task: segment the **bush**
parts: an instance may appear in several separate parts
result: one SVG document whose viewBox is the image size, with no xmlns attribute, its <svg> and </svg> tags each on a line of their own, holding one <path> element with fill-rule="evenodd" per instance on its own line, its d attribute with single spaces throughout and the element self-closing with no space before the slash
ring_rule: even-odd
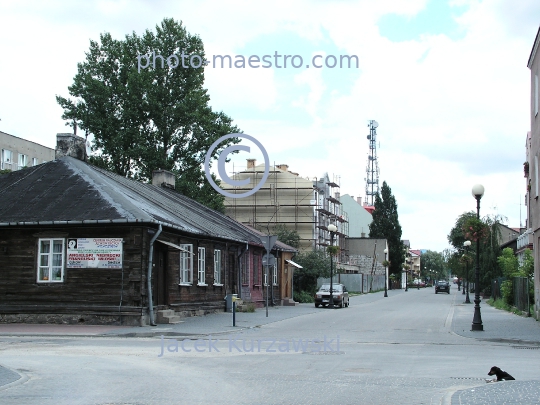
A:
<svg viewBox="0 0 540 405">
<path fill-rule="evenodd" d="M 302 291 L 298 292 L 294 291 L 294 301 L 301 303 L 313 303 L 314 301 L 314 295 L 306 291 Z"/>
<path fill-rule="evenodd" d="M 512 280 L 506 280 L 502 282 L 501 287 L 501 293 L 505 304 L 512 306 L 514 303 L 514 296 L 513 285 Z"/>
</svg>

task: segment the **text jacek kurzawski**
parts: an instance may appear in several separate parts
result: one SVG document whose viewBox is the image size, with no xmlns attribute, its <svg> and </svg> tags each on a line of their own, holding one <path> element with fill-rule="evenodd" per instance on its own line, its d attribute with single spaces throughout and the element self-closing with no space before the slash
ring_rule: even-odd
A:
<svg viewBox="0 0 540 405">
<path fill-rule="evenodd" d="M 329 339 L 325 336 L 321 339 L 281 339 L 277 338 L 251 339 L 238 338 L 237 336 L 218 339 L 213 339 L 211 335 L 204 339 L 185 339 L 180 341 L 176 339 L 166 339 L 161 334 L 161 344 L 159 357 L 163 356 L 165 352 L 174 353 L 182 352 L 187 353 L 219 352 L 240 353 L 263 353 L 312 352 L 339 352 L 340 339 L 338 334 L 336 338 Z"/>
</svg>

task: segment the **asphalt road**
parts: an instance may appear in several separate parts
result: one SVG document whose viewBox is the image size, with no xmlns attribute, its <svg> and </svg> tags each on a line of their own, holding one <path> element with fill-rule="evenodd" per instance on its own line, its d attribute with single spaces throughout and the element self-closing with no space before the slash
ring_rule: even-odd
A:
<svg viewBox="0 0 540 405">
<path fill-rule="evenodd" d="M 140 338 L 112 336 L 92 337 L 0 336 L 0 379 L 5 378 L 10 382 L 0 389 L 0 403 L 4 405 L 19 404 L 273 404 L 493 404 L 499 403 L 540 404 L 540 384 L 539 379 L 540 345 L 477 339 L 459 331 L 472 317 L 473 306 L 462 307 L 462 297 L 454 288 L 450 294 L 436 294 L 430 289 L 390 292 L 387 299 L 379 293 L 353 297 L 349 308 L 337 309 L 315 308 L 307 305 L 271 312 L 267 319 L 262 308 L 254 314 L 240 314 L 239 319 L 252 327 L 222 329 L 214 326 L 229 314 L 190 320 L 178 335 L 170 333 L 162 337 Z M 487 373 L 494 364 L 513 374 L 517 381 L 486 384 Z M 494 315 L 486 308 L 486 319 Z M 22 378 L 12 381 L 16 372 Z M 211 337 L 204 333 L 204 324 Z M 524 324 L 521 318 L 515 324 Z M 484 321 L 487 331 L 491 327 Z"/>
</svg>

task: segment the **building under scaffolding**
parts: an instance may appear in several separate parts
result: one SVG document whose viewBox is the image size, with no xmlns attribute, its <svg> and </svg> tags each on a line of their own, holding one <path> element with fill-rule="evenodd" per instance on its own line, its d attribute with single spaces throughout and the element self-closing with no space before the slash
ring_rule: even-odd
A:
<svg viewBox="0 0 540 405">
<path fill-rule="evenodd" d="M 334 244 L 340 246 L 344 255 L 344 240 L 348 233 L 348 222 L 339 199 L 339 180 L 332 179 L 326 174 L 321 178 L 308 179 L 288 170 L 288 165 L 283 164 L 270 167 L 270 174 L 264 185 L 255 193 L 249 196 L 241 198 L 232 198 L 226 197 L 225 202 L 226 214 L 240 222 L 246 223 L 263 232 L 272 234 L 277 226 L 281 225 L 290 230 L 296 230 L 300 238 L 299 251 L 307 251 L 322 248 L 330 244 L 330 233 L 327 226 L 334 223 L 338 229 L 335 235 Z M 247 169 L 233 173 L 232 179 L 237 180 L 250 179 L 249 184 L 240 187 L 222 183 L 222 188 L 238 195 L 254 188 L 263 177 L 264 169 L 264 164 L 256 165 L 255 159 L 247 159 Z"/>
</svg>

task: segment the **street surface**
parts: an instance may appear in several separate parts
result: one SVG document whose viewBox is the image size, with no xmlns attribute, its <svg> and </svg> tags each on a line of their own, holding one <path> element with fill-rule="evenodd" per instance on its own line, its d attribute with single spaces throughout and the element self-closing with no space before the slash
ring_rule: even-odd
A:
<svg viewBox="0 0 540 405">
<path fill-rule="evenodd" d="M 389 298 L 383 298 L 383 292 L 352 297 L 350 307 L 341 309 L 314 308 L 313 304 L 294 307 L 270 308 L 267 319 L 264 308 L 252 313 L 237 313 L 237 326 L 232 328 L 232 315 L 224 313 L 188 319 L 181 324 L 139 328 L 110 328 L 74 327 L 66 337 L 67 327 L 34 326 L 0 325 L 0 390 L 0 405 L 37 404 L 125 405 L 132 404 L 406 404 L 540 404 L 540 322 L 495 310 L 482 302 L 482 314 L 485 332 L 470 332 L 474 305 L 464 305 L 462 293 L 452 284 L 451 294 L 434 294 L 433 288 L 389 291 Z M 486 384 L 487 373 L 494 364 L 515 376 L 516 381 Z"/>
</svg>

